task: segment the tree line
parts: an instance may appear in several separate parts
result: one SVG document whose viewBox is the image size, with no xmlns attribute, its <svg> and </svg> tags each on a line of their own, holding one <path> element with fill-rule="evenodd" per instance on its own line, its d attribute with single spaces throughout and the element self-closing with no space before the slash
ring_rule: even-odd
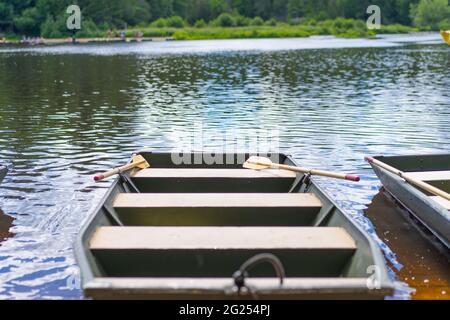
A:
<svg viewBox="0 0 450 320">
<path fill-rule="evenodd" d="M 298 23 L 305 19 L 325 20 L 338 18 L 367 19 L 366 9 L 370 5 L 377 5 L 381 8 L 382 24 L 395 24 L 429 26 L 435 29 L 441 25 L 450 23 L 450 12 L 448 0 L 0 0 L 0 33 L 6 34 L 31 35 L 51 35 L 54 31 L 63 30 L 67 16 L 66 9 L 69 5 L 76 4 L 80 6 L 82 13 L 83 29 L 124 29 L 130 26 L 140 26 L 145 27 L 154 22 L 163 19 L 173 19 L 175 26 L 197 25 L 205 25 L 221 16 L 227 15 L 233 17 L 256 18 L 255 23 L 263 21 Z"/>
</svg>

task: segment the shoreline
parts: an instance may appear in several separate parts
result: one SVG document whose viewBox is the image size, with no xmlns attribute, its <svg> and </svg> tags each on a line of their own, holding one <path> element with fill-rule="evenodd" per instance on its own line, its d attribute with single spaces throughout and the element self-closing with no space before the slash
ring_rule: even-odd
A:
<svg viewBox="0 0 450 320">
<path fill-rule="evenodd" d="M 379 39 L 382 40 L 386 36 L 412 36 L 437 34 L 437 39 L 441 39 L 439 32 L 420 31 L 416 32 L 412 31 L 407 33 L 402 33 L 378 34 L 369 36 L 357 37 L 341 37 L 334 35 L 313 35 L 293 37 L 278 37 L 256 38 L 252 37 L 244 38 L 240 37 L 232 38 L 216 38 L 194 39 L 178 39 L 174 37 L 126 37 L 125 39 L 118 37 L 98 37 L 76 38 L 74 43 L 72 38 L 57 38 L 41 39 L 37 38 L 25 43 L 20 40 L 11 40 L 4 42 L 0 41 L 0 48 L 5 47 L 42 47 L 75 44 L 110 44 L 129 43 L 152 42 L 182 41 L 215 40 L 246 40 L 269 39 L 309 39 L 317 37 L 329 37 L 333 39 L 345 39 L 349 40 L 354 39 L 375 40 Z"/>
<path fill-rule="evenodd" d="M 362 21 L 350 20 L 332 20 L 314 24 L 301 24 L 297 25 L 279 24 L 275 26 L 249 26 L 229 27 L 211 26 L 199 28 L 188 26 L 179 28 L 169 27 L 132 27 L 123 31 L 117 30 L 111 31 L 98 31 L 81 35 L 76 38 L 76 43 L 95 43 L 128 42 L 163 41 L 180 40 L 218 40 L 226 39 L 297 38 L 305 38 L 313 36 L 333 36 L 339 38 L 372 38 L 382 34 L 407 34 L 412 32 L 429 31 L 402 25 L 383 25 L 379 30 L 369 30 Z M 48 45 L 73 43 L 71 34 L 65 37 L 55 38 L 42 38 L 42 36 L 37 36 L 30 38 L 19 39 L 17 35 L 6 38 L 0 39 L 0 45 Z"/>
<path fill-rule="evenodd" d="M 91 37 L 87 38 L 76 38 L 75 41 L 71 38 L 47 38 L 49 39 L 41 38 L 34 41 L 32 39 L 28 42 L 24 42 L 21 40 L 12 40 L 0 41 L 0 47 L 3 46 L 46 46 L 68 44 L 79 44 L 102 43 L 123 43 L 146 42 L 157 42 L 172 41 L 176 40 L 172 37 L 128 37 L 125 39 L 118 37 Z"/>
</svg>

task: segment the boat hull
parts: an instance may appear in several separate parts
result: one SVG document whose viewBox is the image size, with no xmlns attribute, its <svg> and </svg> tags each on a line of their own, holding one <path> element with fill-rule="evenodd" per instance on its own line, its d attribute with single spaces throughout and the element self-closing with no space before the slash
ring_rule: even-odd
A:
<svg viewBox="0 0 450 320">
<path fill-rule="evenodd" d="M 372 164 L 373 169 L 385 189 L 405 208 L 412 213 L 417 220 L 422 224 L 432 233 L 448 248 L 450 247 L 450 212 L 445 208 L 435 201 L 431 199 L 429 195 L 413 186 L 398 176 L 391 173 L 384 169 Z M 423 156 L 385 157 L 374 157 L 377 159 L 391 165 L 400 170 L 407 172 L 417 172 L 429 170 L 442 170 L 447 169 L 446 166 L 450 164 L 450 156 L 444 155 L 426 155 Z"/>
<path fill-rule="evenodd" d="M 199 210 L 208 214 L 209 219 L 200 223 L 191 222 L 188 228 L 184 222 L 171 222 L 170 226 L 178 229 L 182 227 L 191 232 L 193 228 L 218 228 L 235 233 L 236 237 L 242 237 L 244 232 L 255 232 L 264 227 L 267 235 L 255 240 L 251 238 L 232 244 L 246 248 L 237 249 L 225 248 L 222 253 L 218 251 L 222 240 L 228 243 L 235 237 L 223 239 L 211 231 L 211 239 L 201 242 L 199 246 L 208 248 L 194 249 L 191 256 L 189 246 L 182 250 L 170 251 L 171 239 L 163 243 L 148 242 L 147 246 L 128 251 L 97 250 L 103 246 L 97 242 L 99 230 L 107 229 L 113 232 L 125 227 L 118 208 L 118 199 L 121 194 L 130 192 L 121 179 L 117 178 L 98 206 L 93 208 L 91 217 L 82 229 L 75 243 L 75 254 L 81 271 L 83 291 L 86 297 L 98 299 L 247 299 L 257 297 L 261 299 L 381 299 L 393 293 L 393 284 L 388 276 L 384 259 L 376 243 L 317 186 L 313 179 L 299 184 L 293 189 L 270 179 L 263 180 L 272 186 L 272 193 L 258 193 L 274 197 L 281 193 L 310 193 L 323 204 L 314 218 L 276 227 L 276 207 L 271 215 L 261 214 L 256 221 L 253 211 L 242 207 L 231 209 L 226 206 L 219 208 L 215 205 L 216 216 L 210 216 L 211 212 L 200 206 Z M 288 272 L 282 286 L 268 269 L 262 269 L 246 282 L 253 288 L 253 294 L 246 292 L 238 294 L 232 278 L 233 274 L 246 257 L 265 252 L 245 242 L 262 241 L 276 232 L 295 226 L 306 232 L 314 232 L 316 228 L 328 228 L 326 234 L 331 234 L 335 229 L 344 230 L 354 241 L 356 248 L 350 252 L 324 248 L 314 251 L 313 247 L 320 246 L 319 242 L 311 243 L 295 255 L 292 250 L 267 249 L 281 258 Z M 248 154 L 230 155 L 222 157 L 234 159 L 237 164 L 210 164 L 204 159 L 197 163 L 181 165 L 176 168 L 242 169 L 242 162 L 249 158 Z M 170 153 L 140 152 L 150 163 L 149 175 L 154 169 L 172 167 Z M 133 225 L 152 225 L 153 231 L 140 235 L 145 238 L 152 237 L 161 228 L 166 228 L 169 223 L 164 219 L 131 219 Z M 221 186 L 216 186 L 211 192 L 234 197 L 235 188 L 231 180 Z M 151 189 L 153 198 L 159 196 L 149 182 L 138 184 L 143 196 Z M 169 214 L 176 211 L 172 208 L 155 208 L 155 200 L 150 208 L 138 208 L 148 215 L 160 210 L 168 210 Z M 177 180 L 172 178 L 172 184 L 189 183 L 189 196 L 193 196 L 195 185 L 186 177 Z M 244 184 L 261 192 L 269 192 L 254 183 L 250 183 L 241 177 L 237 182 L 240 187 Z M 235 210 L 248 214 L 254 222 L 236 220 Z M 289 156 L 279 154 L 279 163 L 297 165 Z M 256 195 L 249 192 L 241 195 L 244 202 Z M 125 239 L 138 237 L 138 228 L 128 236 L 119 237 Z M 190 208 L 184 212 L 193 217 L 199 213 Z M 137 174 L 129 174 L 134 183 L 139 181 Z M 117 244 L 121 247 L 121 240 L 108 238 Z M 294 177 L 294 185 L 303 176 Z M 277 241 L 269 241 L 269 245 L 277 245 Z M 193 232 L 193 238 L 198 237 L 198 233 L 204 232 Z M 298 210 L 309 215 L 311 208 L 306 211 Z M 160 197 L 168 197 L 167 190 Z M 179 186 L 177 195 L 184 188 Z M 158 251 L 149 251 L 149 246 Z M 184 243 L 176 244 L 180 246 L 188 246 Z M 176 237 L 183 237 L 184 231 Z M 138 247 L 142 242 L 136 241 Z"/>
</svg>

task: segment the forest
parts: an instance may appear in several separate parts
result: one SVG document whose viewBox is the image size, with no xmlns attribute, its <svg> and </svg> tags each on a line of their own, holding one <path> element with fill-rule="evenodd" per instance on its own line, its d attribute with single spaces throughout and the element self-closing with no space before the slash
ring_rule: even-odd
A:
<svg viewBox="0 0 450 320">
<path fill-rule="evenodd" d="M 365 20 L 368 16 L 366 10 L 369 5 L 378 5 L 381 9 L 382 25 L 395 25 L 415 26 L 425 30 L 436 30 L 450 27 L 450 8 L 448 0 L 0 0 L 0 34 L 6 35 L 27 36 L 62 37 L 69 34 L 66 27 L 67 14 L 66 9 L 69 5 L 76 4 L 82 9 L 82 29 L 80 35 L 86 35 L 100 33 L 106 30 L 124 30 L 140 28 L 184 28 L 233 27 L 264 26 L 269 27 L 307 24 L 312 25 L 337 19 Z M 356 26 L 361 27 L 361 23 L 352 22 L 349 28 Z"/>
</svg>

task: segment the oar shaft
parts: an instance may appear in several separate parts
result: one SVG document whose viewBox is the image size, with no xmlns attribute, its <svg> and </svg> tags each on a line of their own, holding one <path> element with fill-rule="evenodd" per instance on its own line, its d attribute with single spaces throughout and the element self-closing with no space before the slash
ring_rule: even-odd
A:
<svg viewBox="0 0 450 320">
<path fill-rule="evenodd" d="M 271 167 L 281 169 L 308 174 L 321 176 L 334 178 L 348 180 L 357 182 L 360 181 L 360 177 L 353 175 L 338 173 L 328 171 L 312 169 L 292 166 L 280 164 L 272 163 Z"/>
<path fill-rule="evenodd" d="M 416 179 L 412 177 L 406 173 L 399 170 L 383 162 L 378 160 L 371 157 L 366 157 L 366 160 L 390 172 L 399 176 L 411 184 L 419 187 L 433 194 L 441 197 L 450 201 L 450 195 L 442 190 L 431 185 L 421 180 Z"/>
<path fill-rule="evenodd" d="M 95 182 L 96 181 L 100 181 L 109 177 L 113 176 L 122 172 L 124 172 L 134 168 L 144 163 L 145 162 L 144 160 L 142 161 L 134 162 L 111 170 L 98 175 L 94 177 Z"/>
</svg>

